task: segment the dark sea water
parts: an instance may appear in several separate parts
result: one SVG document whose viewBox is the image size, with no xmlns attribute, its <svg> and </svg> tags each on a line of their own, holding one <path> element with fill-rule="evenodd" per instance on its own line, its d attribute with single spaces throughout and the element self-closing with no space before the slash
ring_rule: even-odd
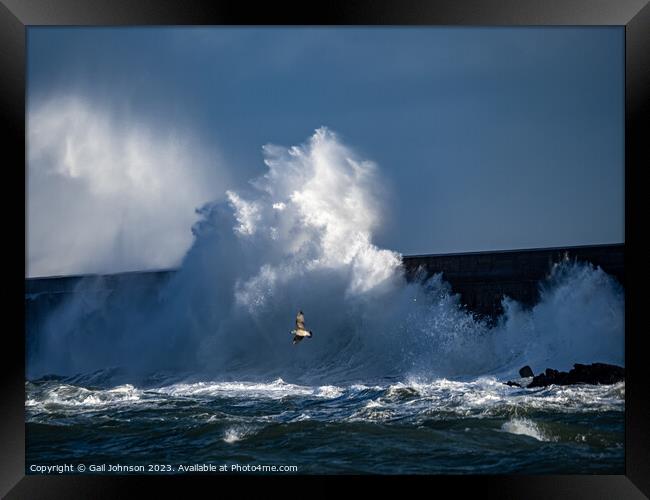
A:
<svg viewBox="0 0 650 500">
<path fill-rule="evenodd" d="M 317 474 L 415 474 L 575 473 L 624 474 L 624 383 L 608 386 L 581 386 L 526 389 L 509 387 L 492 377 L 460 381 L 446 380 L 383 380 L 314 386 L 291 384 L 280 379 L 258 382 L 177 380 L 153 378 L 135 385 L 110 383 L 110 377 L 96 374 L 84 377 L 52 377 L 26 382 L 27 441 L 26 466 L 29 475 L 31 465 L 77 464 L 92 465 L 144 465 L 146 473 L 179 473 L 179 466 L 202 464 L 227 465 L 230 473 L 233 465 L 297 466 L 297 471 L 280 473 Z"/>
</svg>

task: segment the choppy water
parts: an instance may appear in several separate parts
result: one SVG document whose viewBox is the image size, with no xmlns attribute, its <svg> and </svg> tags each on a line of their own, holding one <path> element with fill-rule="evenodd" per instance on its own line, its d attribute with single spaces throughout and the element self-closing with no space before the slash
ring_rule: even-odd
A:
<svg viewBox="0 0 650 500">
<path fill-rule="evenodd" d="M 87 464 L 169 464 L 173 467 L 200 463 L 254 465 L 297 465 L 299 473 L 319 474 L 362 473 L 624 473 L 624 382 L 611 386 L 583 386 L 524 389 L 508 387 L 492 377 L 460 382 L 449 380 L 361 383 L 313 386 L 290 384 L 280 379 L 268 382 L 204 381 L 164 383 L 149 381 L 138 385 L 93 384 L 92 377 L 42 379 L 27 383 L 27 464 L 83 463 Z"/>
</svg>

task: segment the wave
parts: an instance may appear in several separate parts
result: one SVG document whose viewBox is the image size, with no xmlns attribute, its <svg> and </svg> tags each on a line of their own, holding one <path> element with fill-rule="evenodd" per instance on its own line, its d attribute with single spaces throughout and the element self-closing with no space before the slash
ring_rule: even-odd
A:
<svg viewBox="0 0 650 500">
<path fill-rule="evenodd" d="M 522 418 L 514 418 L 509 420 L 502 425 L 501 430 L 512 434 L 529 436 L 539 441 L 554 441 L 555 439 L 540 429 L 540 426 L 530 419 Z"/>
<path fill-rule="evenodd" d="M 444 420 L 450 417 L 463 417 L 479 419 L 495 418 L 522 419 L 541 413 L 588 413 L 619 412 L 624 410 L 625 382 L 609 385 L 553 386 L 541 389 L 526 389 L 509 387 L 492 377 L 483 377 L 466 382 L 443 379 L 425 382 L 414 380 L 392 384 L 371 385 L 307 386 L 285 383 L 282 379 L 266 383 L 202 381 L 190 384 L 181 383 L 158 387 L 140 388 L 127 384 L 108 389 L 91 389 L 50 380 L 27 383 L 27 412 L 33 415 L 61 415 L 79 418 L 84 411 L 93 416 L 95 411 L 110 411 L 115 416 L 119 415 L 118 410 L 151 409 L 160 417 L 179 408 L 191 409 L 192 417 L 208 423 L 215 418 L 213 404 L 226 405 L 234 404 L 295 403 L 295 409 L 282 411 L 292 421 L 326 418 L 331 420 L 333 413 L 341 420 L 373 420 L 388 421 L 409 418 L 432 420 Z M 325 406 L 333 411 L 322 411 Z M 228 415 L 221 413 L 219 419 Z"/>
<path fill-rule="evenodd" d="M 76 412 L 82 409 L 90 409 L 112 405 L 130 405 L 142 401 L 143 391 L 129 384 L 103 390 L 94 390 L 66 384 L 58 384 L 39 390 L 34 390 L 28 396 L 25 406 L 34 410 L 47 411 L 52 408 L 59 410 L 68 409 Z"/>
<path fill-rule="evenodd" d="M 200 396 L 241 398 L 241 397 L 278 399 L 297 396 L 307 396 L 333 398 L 341 394 L 342 389 L 334 386 L 311 387 L 285 383 L 281 378 L 268 383 L 234 382 L 211 382 L 181 383 L 150 390 L 154 392 L 174 396 Z"/>
<path fill-rule="evenodd" d="M 201 220 L 193 226 L 194 242 L 177 274 L 155 295 L 138 290 L 107 290 L 101 278 L 81 281 L 78 293 L 51 314 L 28 356 L 28 374 L 33 378 L 48 373 L 71 374 L 118 366 L 133 380 L 153 373 L 198 374 L 205 380 L 245 380 L 250 383 L 281 379 L 300 385 L 339 385 L 388 379 L 475 378 L 482 375 L 511 376 L 522 364 L 530 364 L 536 372 L 548 367 L 567 369 L 575 362 L 607 362 L 623 365 L 624 325 L 624 291 L 615 279 L 590 264 L 565 261 L 553 266 L 541 288 L 541 301 L 531 309 L 505 297 L 503 314 L 493 326 L 466 310 L 440 275 L 406 281 L 399 253 L 375 246 L 372 236 L 382 222 L 383 189 L 377 165 L 358 156 L 332 132 L 322 127 L 305 144 L 288 148 L 264 146 L 266 173 L 252 181 L 248 192 L 229 191 L 227 201 L 206 204 L 198 210 Z M 304 311 L 308 329 L 313 329 L 314 336 L 293 347 L 290 334 L 297 310 Z M 192 390 L 219 391 L 217 385 Z"/>
<path fill-rule="evenodd" d="M 557 459 L 591 465 L 616 460 L 622 464 L 624 428 L 624 382 L 611 386 L 550 387 L 543 389 L 512 388 L 489 376 L 467 381 L 443 379 L 430 381 L 414 380 L 392 383 L 336 385 L 298 385 L 276 380 L 267 383 L 209 380 L 153 387 L 121 386 L 109 389 L 92 389 L 70 386 L 54 379 L 27 382 L 26 420 L 31 442 L 29 453 L 48 458 L 68 454 L 71 443 L 85 453 L 113 456 L 117 462 L 126 455 L 146 460 L 164 450 L 189 463 L 208 461 L 225 462 L 244 455 L 260 460 L 285 449 L 305 467 L 316 453 L 320 458 L 314 467 L 322 467 L 322 454 L 352 463 L 378 460 L 386 466 L 411 460 L 425 471 L 437 466 L 436 457 L 449 467 L 449 457 L 470 457 L 474 468 L 478 456 L 498 472 L 515 460 L 509 467 L 522 468 L 522 461 L 540 461 L 543 467 L 558 469 Z M 428 460 L 419 460 L 424 446 Z"/>
<path fill-rule="evenodd" d="M 223 441 L 229 444 L 235 443 L 255 433 L 255 429 L 249 427 L 236 426 L 238 427 L 231 427 L 227 429 L 224 434 Z"/>
</svg>

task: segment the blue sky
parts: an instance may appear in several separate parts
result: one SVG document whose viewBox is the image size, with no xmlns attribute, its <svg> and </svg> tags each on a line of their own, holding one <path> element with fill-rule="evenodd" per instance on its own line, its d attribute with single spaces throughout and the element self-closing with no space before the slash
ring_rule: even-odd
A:
<svg viewBox="0 0 650 500">
<path fill-rule="evenodd" d="M 265 171 L 260 147 L 268 143 L 289 146 L 304 142 L 320 125 L 329 127 L 362 156 L 376 162 L 391 194 L 385 201 L 390 215 L 376 235 L 376 244 L 408 254 L 433 253 L 624 242 L 624 30 L 620 27 L 566 28 L 62 28 L 29 27 L 28 32 L 28 127 L 62 111 L 70 102 L 84 102 L 84 111 L 69 116 L 111 115 L 104 125 L 87 130 L 129 130 L 132 122 L 153 135 L 141 144 L 142 151 L 160 150 L 157 139 L 182 135 L 191 154 L 201 149 L 198 170 L 186 173 L 212 179 L 215 193 L 188 186 L 188 205 L 229 188 L 237 189 Z M 29 191 L 30 252 L 38 247 L 37 274 L 75 271 L 74 261 L 58 271 L 41 263 L 55 260 L 56 233 L 45 237 L 46 229 L 64 218 L 81 233 L 85 224 L 98 225 L 68 211 L 91 212 L 92 195 L 70 194 L 54 178 L 56 155 L 44 146 L 40 155 L 30 154 L 30 176 L 46 160 L 50 170 L 41 180 L 35 173 Z M 75 249 L 58 249 L 73 260 L 98 251 L 78 241 Z M 110 256 L 92 265 L 111 270 L 142 266 L 139 260 L 111 265 Z M 129 232 L 118 228 L 101 241 L 129 238 Z M 52 204 L 52 198 L 79 199 L 75 207 Z M 169 168 L 171 182 L 183 187 L 182 173 Z M 113 212 L 103 207 L 96 215 L 107 221 Z M 105 146 L 92 145 L 99 152 L 120 140 L 112 136 Z M 54 131 L 72 122 L 52 120 Z M 208 172 L 218 162 L 220 174 Z M 105 203 L 121 203 L 117 195 Z M 173 153 L 187 158 L 181 147 Z"/>
</svg>

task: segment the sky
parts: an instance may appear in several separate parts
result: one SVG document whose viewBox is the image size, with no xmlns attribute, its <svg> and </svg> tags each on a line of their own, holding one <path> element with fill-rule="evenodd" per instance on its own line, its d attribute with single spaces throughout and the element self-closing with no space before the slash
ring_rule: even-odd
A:
<svg viewBox="0 0 650 500">
<path fill-rule="evenodd" d="M 27 148 L 28 157 L 27 276 L 37 276 L 168 268 L 177 266 L 192 243 L 191 225 L 198 219 L 195 209 L 210 201 L 224 199 L 226 190 L 245 189 L 251 179 L 266 173 L 261 147 L 269 143 L 290 147 L 304 143 L 320 126 L 326 126 L 362 157 L 376 163 L 386 191 L 382 193 L 386 217 L 374 236 L 376 245 L 409 255 L 624 242 L 624 31 L 623 27 L 487 28 L 382 28 L 132 27 L 122 28 L 28 27 Z"/>
</svg>

